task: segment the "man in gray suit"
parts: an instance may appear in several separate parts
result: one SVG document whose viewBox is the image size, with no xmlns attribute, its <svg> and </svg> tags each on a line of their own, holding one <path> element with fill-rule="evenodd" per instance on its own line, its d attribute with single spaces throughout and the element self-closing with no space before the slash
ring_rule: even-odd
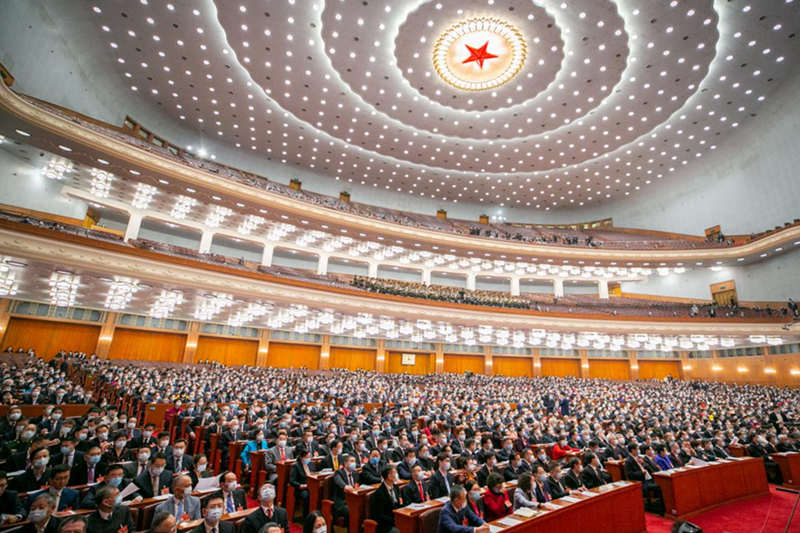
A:
<svg viewBox="0 0 800 533">
<path fill-rule="evenodd" d="M 178 523 L 185 521 L 197 520 L 201 518 L 201 503 L 199 498 L 191 495 L 191 478 L 185 475 L 181 475 L 174 478 L 172 494 L 169 498 L 156 507 L 155 512 L 167 512 L 173 515 Z"/>
<path fill-rule="evenodd" d="M 277 441 L 275 446 L 267 450 L 265 457 L 266 469 L 268 473 L 267 480 L 269 482 L 274 482 L 277 478 L 277 474 L 274 465 L 278 462 L 291 459 L 294 459 L 293 447 L 287 446 L 287 435 L 285 431 L 281 430 L 278 435 Z"/>
</svg>

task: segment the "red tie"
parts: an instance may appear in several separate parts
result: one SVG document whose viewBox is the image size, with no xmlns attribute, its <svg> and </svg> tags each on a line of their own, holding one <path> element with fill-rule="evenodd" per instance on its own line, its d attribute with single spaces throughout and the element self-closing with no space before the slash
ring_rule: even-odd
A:
<svg viewBox="0 0 800 533">
<path fill-rule="evenodd" d="M 281 459 L 283 461 L 287 460 L 286 459 L 285 452 L 283 447 L 280 447 Z"/>
<path fill-rule="evenodd" d="M 421 482 L 417 481 L 419 482 L 417 482 L 420 494 L 421 502 L 425 502 L 427 500 L 426 499 Z"/>
<path fill-rule="evenodd" d="M 268 519 L 272 519 L 272 515 L 273 513 L 272 508 L 268 508 L 267 511 L 267 517 Z"/>
</svg>

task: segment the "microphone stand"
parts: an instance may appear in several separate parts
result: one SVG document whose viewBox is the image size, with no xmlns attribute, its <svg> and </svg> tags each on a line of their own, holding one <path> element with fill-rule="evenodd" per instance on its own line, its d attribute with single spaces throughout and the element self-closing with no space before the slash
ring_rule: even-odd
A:
<svg viewBox="0 0 800 533">
<path fill-rule="evenodd" d="M 791 511 L 789 519 L 784 530 L 784 533 L 788 532 L 796 510 L 799 502 L 800 502 L 800 491 L 781 487 L 774 487 L 779 491 L 795 494 L 797 496 Z"/>
</svg>

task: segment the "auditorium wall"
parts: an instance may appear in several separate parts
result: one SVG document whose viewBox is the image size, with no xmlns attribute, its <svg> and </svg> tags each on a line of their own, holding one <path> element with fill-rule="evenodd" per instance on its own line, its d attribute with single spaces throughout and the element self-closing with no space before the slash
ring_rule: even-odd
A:
<svg viewBox="0 0 800 533">
<path fill-rule="evenodd" d="M 214 361 L 229 365 L 255 365 L 258 349 L 258 341 L 207 336 L 199 336 L 195 356 L 195 361 L 208 360 Z"/>
<path fill-rule="evenodd" d="M 629 360 L 613 360 L 593 359 L 589 361 L 589 372 L 588 377 L 593 378 L 617 380 L 626 380 L 630 379 L 630 364 Z"/>
<path fill-rule="evenodd" d="M 541 358 L 541 372 L 542 376 L 548 376 L 567 377 L 569 376 L 580 377 L 580 359 L 562 358 Z"/>
<path fill-rule="evenodd" d="M 515 377 L 528 377 L 532 376 L 532 358 L 524 357 L 492 356 L 492 374 Z"/>
<path fill-rule="evenodd" d="M 668 376 L 675 378 L 680 377 L 681 365 L 680 361 L 664 361 L 660 360 L 656 361 L 644 360 L 638 360 L 638 371 L 640 379 L 662 379 Z"/>
<path fill-rule="evenodd" d="M 109 359 L 135 359 L 151 361 L 174 362 L 181 362 L 186 342 L 186 334 L 131 329 L 116 327 L 114 332 L 109 351 Z"/>
<path fill-rule="evenodd" d="M 306 367 L 310 369 L 319 369 L 320 346 L 316 345 L 270 342 L 267 357 L 267 365 L 271 367 L 284 368 L 295 368 Z"/>
<path fill-rule="evenodd" d="M 36 354 L 46 359 L 50 359 L 60 350 L 85 352 L 90 354 L 95 350 L 100 332 L 100 326 L 96 325 L 32 319 L 17 317 L 11 317 L 4 333 L 0 346 L 3 350 L 8 347 L 27 349 L 31 348 L 35 350 Z"/>
<path fill-rule="evenodd" d="M 484 374 L 484 355 L 478 355 L 450 354 L 444 354 L 444 361 L 443 366 L 444 372 L 459 373 L 471 372 L 475 374 Z"/>
<path fill-rule="evenodd" d="M 365 370 L 374 371 L 376 360 L 376 350 L 372 349 L 361 349 L 335 346 L 330 348 L 330 359 L 329 368 L 344 368 L 350 370 Z"/>
<path fill-rule="evenodd" d="M 392 373 L 404 373 L 409 374 L 422 375 L 434 372 L 435 368 L 434 354 L 422 353 L 416 353 L 415 361 L 415 365 L 402 365 L 402 352 L 388 352 L 388 363 L 386 367 L 387 372 Z"/>
</svg>

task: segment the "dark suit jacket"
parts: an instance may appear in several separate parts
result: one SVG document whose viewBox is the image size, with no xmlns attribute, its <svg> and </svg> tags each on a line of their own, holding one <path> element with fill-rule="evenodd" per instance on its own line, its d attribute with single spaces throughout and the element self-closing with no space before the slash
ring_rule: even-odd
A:
<svg viewBox="0 0 800 533">
<path fill-rule="evenodd" d="M 642 466 L 641 469 L 636 460 L 633 456 L 630 456 L 625 459 L 624 464 L 624 470 L 626 479 L 632 481 L 637 481 L 644 482 L 645 478 Z"/>
<path fill-rule="evenodd" d="M 20 493 L 35 491 L 40 489 L 47 484 L 50 477 L 50 469 L 46 468 L 41 478 L 37 480 L 34 475 L 32 470 L 28 467 L 23 474 L 9 481 L 9 486 L 14 490 Z"/>
<path fill-rule="evenodd" d="M 343 503 L 346 501 L 344 487 L 348 485 L 353 486 L 359 482 L 359 476 L 358 472 L 354 472 L 351 474 L 352 478 L 352 483 L 349 483 L 346 469 L 340 469 L 333 475 L 333 490 L 334 502 Z"/>
<path fill-rule="evenodd" d="M 505 481 L 510 481 L 518 479 L 521 473 L 523 473 L 522 464 L 521 462 L 515 470 L 510 464 L 503 470 L 503 474 Z"/>
<path fill-rule="evenodd" d="M 321 463 L 323 469 L 331 469 L 335 470 L 333 462 L 333 457 L 329 452 L 323 459 Z M 343 466 L 343 459 L 342 454 L 339 454 L 337 458 L 339 468 Z"/>
<path fill-rule="evenodd" d="M 388 533 L 395 525 L 394 516 L 393 511 L 404 504 L 400 490 L 395 484 L 391 489 L 395 496 L 393 501 L 388 488 L 383 481 L 378 488 L 369 498 L 370 517 L 377 522 L 376 533 Z"/>
<path fill-rule="evenodd" d="M 153 493 L 150 475 L 149 471 L 146 470 L 133 481 L 139 488 L 139 494 L 144 498 L 151 498 L 157 495 Z M 165 469 L 159 477 L 159 485 L 158 489 L 159 493 L 164 488 L 171 488 L 172 480 L 172 472 Z"/>
<path fill-rule="evenodd" d="M 62 491 L 56 511 L 62 511 L 68 509 L 77 510 L 80 506 L 80 494 L 77 490 L 67 487 L 65 487 Z M 42 493 L 48 492 L 48 490 L 42 490 L 29 494 L 27 501 L 28 511 L 36 496 Z"/>
<path fill-rule="evenodd" d="M 570 468 L 566 473 L 561 479 L 562 484 L 568 488 L 572 490 L 578 489 L 582 484 L 581 480 Z"/>
<path fill-rule="evenodd" d="M 274 511 L 272 518 L 268 519 L 262 508 L 260 508 L 248 515 L 243 524 L 241 533 L 258 533 L 263 525 L 269 522 L 274 522 L 283 527 L 285 533 L 290 533 L 287 511 L 281 507 L 273 506 Z"/>
<path fill-rule="evenodd" d="M 127 531 L 131 532 L 135 531 L 135 525 L 129 510 L 127 506 L 117 504 L 114 508 L 108 520 L 103 520 L 97 511 L 88 516 L 87 532 L 98 533 L 118 533 L 119 529 L 123 527 L 127 527 Z"/>
<path fill-rule="evenodd" d="M 359 477 L 360 482 L 364 484 L 374 484 L 382 482 L 381 471 L 386 464 L 381 461 L 380 460 L 376 466 L 368 462 L 362 468 Z"/>
<path fill-rule="evenodd" d="M 588 466 L 584 467 L 581 473 L 581 480 L 586 488 L 592 488 L 597 487 L 604 484 L 604 481 L 598 471 L 592 467 Z"/>
<path fill-rule="evenodd" d="M 175 470 L 175 458 L 171 453 L 167 459 L 166 467 L 174 472 L 187 471 L 192 471 L 194 468 L 194 463 L 193 458 L 186 454 L 182 456 L 179 470 Z"/>
<path fill-rule="evenodd" d="M 57 533 L 61 520 L 55 516 L 51 516 L 44 530 L 44 533 Z M 18 533 L 38 533 L 33 523 L 28 523 Z"/>
<path fill-rule="evenodd" d="M 244 489 L 240 488 L 236 488 L 232 493 L 234 508 L 234 510 L 239 509 L 247 509 L 248 505 L 247 504 L 246 495 Z M 226 499 L 226 494 L 220 490 L 215 495 L 223 498 L 223 508 L 225 513 L 228 513 L 227 509 L 228 503 Z"/>
<path fill-rule="evenodd" d="M 485 487 L 488 478 L 491 473 L 497 473 L 498 471 L 496 467 L 490 471 L 485 464 L 478 470 L 476 477 L 478 482 L 480 486 Z"/>
<path fill-rule="evenodd" d="M 552 498 L 555 499 L 560 498 L 568 494 L 567 489 L 564 484 L 559 481 L 555 480 L 550 476 L 548 476 L 545 485 Z"/>
<path fill-rule="evenodd" d="M 225 521 L 220 521 L 216 526 L 218 533 L 235 533 L 236 530 L 233 522 Z M 206 533 L 205 524 L 201 523 L 195 528 L 190 531 L 190 533 Z"/>
<path fill-rule="evenodd" d="M 26 517 L 26 513 L 18 496 L 18 492 L 7 488 L 0 497 L 0 514 L 14 515 L 18 515 L 22 517 Z"/>
<path fill-rule="evenodd" d="M 416 482 L 410 481 L 401 489 L 401 494 L 404 504 L 407 505 L 411 503 L 421 503 L 422 499 Z M 430 499 L 427 484 L 422 482 L 423 495 L 426 497 L 426 501 Z"/>
<path fill-rule="evenodd" d="M 300 485 L 307 485 L 307 477 L 301 461 L 297 460 L 290 470 L 289 482 L 295 489 L 299 489 Z M 309 472 L 313 472 L 313 463 L 308 464 Z"/>
<path fill-rule="evenodd" d="M 430 479 L 428 489 L 430 497 L 434 499 L 444 496 L 449 495 L 448 484 L 451 488 L 455 481 L 453 475 L 449 473 L 447 475 L 447 484 L 445 483 L 445 479 L 441 472 L 437 470 Z"/>
<path fill-rule="evenodd" d="M 474 528 L 483 525 L 484 521 L 474 513 L 469 505 L 460 511 L 455 511 L 450 500 L 443 506 L 439 516 L 439 521 L 437 531 L 439 533 L 472 533 Z M 467 525 L 463 525 L 466 520 Z"/>
<path fill-rule="evenodd" d="M 88 464 L 83 459 L 79 462 L 76 460 L 73 465 L 70 476 L 69 483 L 70 486 L 79 485 L 83 485 L 88 483 Z M 95 482 L 97 478 L 104 475 L 107 469 L 107 465 L 102 460 L 97 464 L 95 466 L 94 472 Z"/>
</svg>

